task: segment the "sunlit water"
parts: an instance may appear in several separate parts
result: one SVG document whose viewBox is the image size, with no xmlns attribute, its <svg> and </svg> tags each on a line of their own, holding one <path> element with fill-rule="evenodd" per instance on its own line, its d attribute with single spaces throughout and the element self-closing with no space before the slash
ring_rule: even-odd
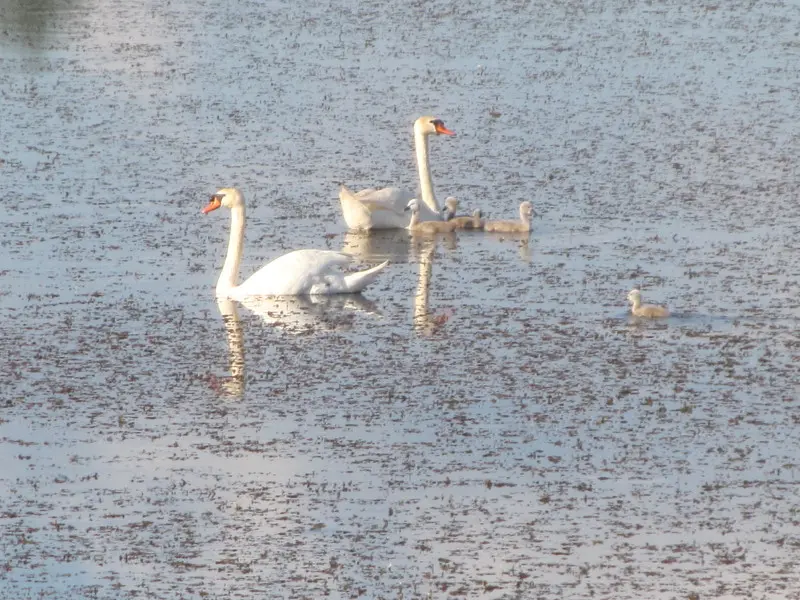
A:
<svg viewBox="0 0 800 600">
<path fill-rule="evenodd" d="M 799 426 L 800 213 L 796 163 L 800 150 L 800 8 L 790 3 L 588 3 L 492 2 L 357 3 L 10 1 L 0 7 L 0 175 L 4 194 L 0 260 L 0 453 L 0 595 L 4 598 L 800 598 Z M 410 125 L 420 113 L 440 116 L 459 137 L 430 140 L 436 190 L 496 218 L 513 217 L 521 200 L 531 199 L 541 215 L 530 239 L 470 232 L 431 240 L 391 231 L 365 237 L 344 232 L 336 186 L 415 185 Z M 212 293 L 227 241 L 228 214 L 198 212 L 213 191 L 227 185 L 241 186 L 249 204 L 244 274 L 293 247 L 344 249 L 370 265 L 389 258 L 393 263 L 363 297 L 217 304 Z M 624 297 L 633 286 L 675 313 L 663 322 L 630 319 Z"/>
</svg>

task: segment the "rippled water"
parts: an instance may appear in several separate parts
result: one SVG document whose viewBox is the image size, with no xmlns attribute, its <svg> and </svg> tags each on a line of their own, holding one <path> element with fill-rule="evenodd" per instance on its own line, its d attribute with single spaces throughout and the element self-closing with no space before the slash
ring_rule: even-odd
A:
<svg viewBox="0 0 800 600">
<path fill-rule="evenodd" d="M 5 194 L 0 252 L 0 457 L 0 595 L 4 598 L 800 598 L 799 458 L 800 222 L 795 158 L 800 154 L 800 9 L 792 3 L 486 2 L 367 3 L 8 0 L 0 6 L 0 176 Z M 396 231 L 365 236 L 344 231 L 336 186 L 415 185 L 410 123 L 422 113 L 440 116 L 459 137 L 431 140 L 431 161 L 439 198 L 452 194 L 494 218 L 513 217 L 521 200 L 532 199 L 540 215 L 530 239 L 470 232 L 431 239 Z M 343 248 L 369 265 L 390 257 L 392 264 L 362 298 L 287 299 L 246 305 L 214 302 L 213 289 L 226 247 L 228 215 L 199 213 L 211 193 L 232 184 L 245 190 L 249 219 L 243 274 L 291 248 Z M 642 322 L 628 317 L 625 296 L 634 285 L 675 314 L 663 322 Z"/>
</svg>

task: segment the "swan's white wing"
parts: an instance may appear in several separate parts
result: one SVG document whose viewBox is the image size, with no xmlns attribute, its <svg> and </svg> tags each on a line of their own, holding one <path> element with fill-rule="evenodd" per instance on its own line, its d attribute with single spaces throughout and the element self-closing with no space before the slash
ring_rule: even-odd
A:
<svg viewBox="0 0 800 600">
<path fill-rule="evenodd" d="M 350 229 L 387 229 L 406 228 L 410 220 L 410 215 L 403 210 L 411 197 L 409 193 L 397 188 L 367 189 L 354 193 L 345 186 L 341 186 L 339 196 L 344 218 Z"/>
<path fill-rule="evenodd" d="M 348 190 L 347 191 L 357 198 L 361 198 L 365 196 L 372 194 L 378 190 L 377 188 L 366 188 L 355 193 Z M 347 189 L 346 187 L 343 189 Z"/>
<path fill-rule="evenodd" d="M 413 198 L 412 194 L 399 188 L 391 187 L 390 188 L 372 189 L 362 190 L 354 195 L 362 204 L 368 207 L 370 211 L 381 210 L 388 210 L 400 214 L 404 214 L 407 203 Z"/>
<path fill-rule="evenodd" d="M 402 189 L 393 187 L 377 189 L 367 189 L 354 193 L 344 186 L 341 186 L 339 195 L 345 220 L 350 229 L 382 229 L 407 228 L 410 222 L 410 213 L 404 210 L 414 195 Z M 419 208 L 419 221 L 442 220 L 440 213 L 434 211 L 422 202 Z"/>
<path fill-rule="evenodd" d="M 259 295 L 299 295 L 308 294 L 314 285 L 318 284 L 321 279 L 334 273 L 341 273 L 340 268 L 350 263 L 352 257 L 335 251 L 304 249 L 291 252 L 275 259 L 257 271 L 243 283 L 235 289 L 235 296 L 240 297 Z"/>
</svg>

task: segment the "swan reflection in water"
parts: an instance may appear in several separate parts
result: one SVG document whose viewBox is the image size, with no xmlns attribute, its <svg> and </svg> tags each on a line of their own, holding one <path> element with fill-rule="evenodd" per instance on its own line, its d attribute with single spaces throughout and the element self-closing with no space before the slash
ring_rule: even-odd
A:
<svg viewBox="0 0 800 600">
<path fill-rule="evenodd" d="M 230 377 L 216 378 L 213 386 L 221 395 L 236 398 L 241 398 L 244 392 L 245 382 L 245 362 L 242 326 L 239 317 L 235 301 L 224 299 L 217 299 L 218 308 L 222 316 L 228 345 Z"/>
<path fill-rule="evenodd" d="M 345 234 L 342 252 L 351 254 L 364 261 L 387 260 L 394 264 L 413 262 L 418 262 L 418 275 L 416 288 L 413 300 L 413 327 L 415 332 L 422 335 L 430 335 L 438 331 L 450 316 L 446 313 L 436 315 L 429 312 L 429 295 L 432 277 L 435 252 L 438 244 L 448 251 L 455 250 L 457 246 L 457 237 L 454 232 L 442 233 L 421 233 L 404 230 L 383 230 L 367 232 L 350 231 Z"/>
<path fill-rule="evenodd" d="M 433 261 L 436 244 L 435 239 L 429 238 L 420 241 L 419 254 L 419 272 L 413 305 L 413 326 L 415 331 L 422 335 L 432 335 L 443 323 L 442 319 L 433 316 L 429 311 L 429 293 L 433 267 Z"/>
<path fill-rule="evenodd" d="M 239 302 L 226 299 L 217 299 L 217 305 L 223 320 L 228 347 L 230 377 L 212 378 L 212 387 L 223 397 L 242 398 L 245 387 L 245 358 L 243 325 L 239 315 L 239 305 L 243 306 L 264 323 L 291 335 L 312 335 L 320 333 L 350 329 L 358 314 L 381 315 L 374 303 L 358 294 L 344 294 L 329 296 L 321 296 L 249 297 Z"/>
<path fill-rule="evenodd" d="M 392 264 L 404 263 L 408 262 L 410 252 L 409 233 L 406 229 L 384 229 L 386 230 L 362 231 L 349 231 L 345 233 L 343 242 L 342 251 L 364 261 L 383 260 L 389 260 Z"/>
<path fill-rule="evenodd" d="M 375 303 L 358 294 L 337 294 L 339 295 L 291 296 L 252 296 L 242 300 L 241 305 L 260 318 L 263 323 L 293 335 L 307 335 L 325 332 L 346 330 L 351 329 L 357 314 L 381 315 Z"/>
<path fill-rule="evenodd" d="M 398 264 L 407 263 L 412 260 L 421 258 L 430 246 L 436 242 L 441 242 L 442 246 L 449 251 L 457 249 L 457 236 L 455 232 L 439 233 L 411 232 L 404 229 L 378 230 L 369 232 L 349 231 L 345 233 L 341 252 L 354 256 L 362 261 L 368 262 L 388 260 L 392 263 Z"/>
</svg>

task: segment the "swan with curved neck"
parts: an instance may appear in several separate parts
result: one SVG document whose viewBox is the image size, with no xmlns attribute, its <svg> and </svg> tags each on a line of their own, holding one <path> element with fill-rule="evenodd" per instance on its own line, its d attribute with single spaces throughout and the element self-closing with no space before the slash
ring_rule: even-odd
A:
<svg viewBox="0 0 800 600">
<path fill-rule="evenodd" d="M 354 193 L 342 184 L 339 195 L 344 218 L 349 228 L 366 230 L 381 229 L 408 228 L 409 220 L 404 210 L 413 195 L 398 188 L 367 189 Z M 417 119 L 414 124 L 414 139 L 422 202 L 420 209 L 420 221 L 441 221 L 440 208 L 434 194 L 428 152 L 428 137 L 433 134 L 453 136 L 456 134 L 446 127 L 441 119 L 431 116 L 424 116 Z"/>
<path fill-rule="evenodd" d="M 627 298 L 631 306 L 631 313 L 635 316 L 639 317 L 656 318 L 667 317 L 669 316 L 669 312 L 667 308 L 661 306 L 650 304 L 642 304 L 641 293 L 639 289 L 633 289 L 628 294 Z"/>
<path fill-rule="evenodd" d="M 489 221 L 485 221 L 483 229 L 489 232 L 501 232 L 505 233 L 528 232 L 531 230 L 531 219 L 535 212 L 530 201 L 525 201 L 520 204 L 519 213 L 521 218 L 517 221 L 505 220 Z"/>
<path fill-rule="evenodd" d="M 384 269 L 388 261 L 364 271 L 346 273 L 340 269 L 351 263 L 352 258 L 345 254 L 333 251 L 306 249 L 294 251 L 279 257 L 262 267 L 242 283 L 236 284 L 243 248 L 245 221 L 245 204 L 243 194 L 237 188 L 222 188 L 215 193 L 206 207 L 202 209 L 203 215 L 222 207 L 231 209 L 231 228 L 226 258 L 216 286 L 216 297 L 238 300 L 252 296 L 315 295 L 325 295 L 345 293 L 358 293 L 375 280 L 379 272 Z"/>
</svg>

